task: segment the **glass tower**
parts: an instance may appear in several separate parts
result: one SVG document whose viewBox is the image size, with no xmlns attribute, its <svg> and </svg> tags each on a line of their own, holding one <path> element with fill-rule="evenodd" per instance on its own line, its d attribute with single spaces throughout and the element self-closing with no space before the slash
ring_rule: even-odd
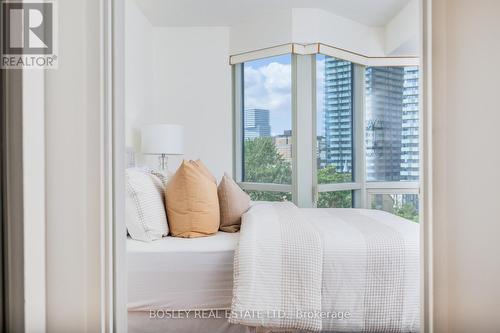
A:
<svg viewBox="0 0 500 333">
<path fill-rule="evenodd" d="M 324 109 L 324 125 L 325 135 L 324 139 L 325 159 L 327 165 L 335 165 L 337 172 L 351 173 L 352 169 L 353 115 L 353 85 L 353 63 L 331 57 L 326 57 L 325 62 L 325 85 L 324 90 L 325 94 Z"/>
<path fill-rule="evenodd" d="M 271 128 L 270 123 L 269 110 L 263 109 L 245 109 L 244 112 L 244 140 L 252 140 L 259 137 L 271 137 Z"/>
</svg>

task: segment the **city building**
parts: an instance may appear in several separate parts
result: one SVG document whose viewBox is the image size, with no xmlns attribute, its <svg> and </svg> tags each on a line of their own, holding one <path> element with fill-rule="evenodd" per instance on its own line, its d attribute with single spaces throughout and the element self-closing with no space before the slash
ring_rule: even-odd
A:
<svg viewBox="0 0 500 333">
<path fill-rule="evenodd" d="M 277 152 L 282 156 L 284 160 L 290 163 L 292 163 L 292 131 L 290 130 L 285 130 L 283 134 L 273 137 L 273 139 Z"/>
<path fill-rule="evenodd" d="M 419 175 L 419 106 L 418 67 L 412 67 L 368 67 L 365 74 L 366 96 L 366 129 L 365 133 L 367 166 L 367 181 L 418 181 Z M 352 63 L 331 57 L 326 57 L 325 62 L 325 131 L 324 142 L 320 143 L 318 138 L 318 154 L 325 157 L 318 156 L 318 168 L 332 164 L 336 166 L 338 172 L 352 172 L 352 121 L 353 100 L 352 93 Z"/>
<path fill-rule="evenodd" d="M 325 99 L 324 103 L 325 125 L 325 140 L 324 144 L 325 150 L 325 165 L 335 165 L 338 172 L 345 170 L 352 173 L 352 147 L 353 135 L 352 131 L 353 119 L 353 109 L 352 82 L 353 63 L 331 57 L 326 57 L 325 62 Z"/>
<path fill-rule="evenodd" d="M 417 66 L 403 68 L 404 70 L 403 110 L 402 117 L 402 136 L 401 169 L 401 180 L 410 181 L 419 181 L 419 92 L 419 71 Z"/>
<path fill-rule="evenodd" d="M 367 181 L 399 181 L 401 176 L 402 129 L 402 120 L 404 80 L 404 67 L 368 67 L 365 74 L 366 96 L 366 129 L 365 133 L 366 149 Z"/>
<path fill-rule="evenodd" d="M 317 135 L 316 146 L 317 166 L 318 169 L 325 168 L 326 166 L 326 147 L 325 136 L 321 135 Z"/>
<path fill-rule="evenodd" d="M 263 109 L 245 109 L 244 112 L 244 140 L 252 140 L 259 137 L 271 137 L 271 128 L 270 123 L 269 110 Z"/>
</svg>

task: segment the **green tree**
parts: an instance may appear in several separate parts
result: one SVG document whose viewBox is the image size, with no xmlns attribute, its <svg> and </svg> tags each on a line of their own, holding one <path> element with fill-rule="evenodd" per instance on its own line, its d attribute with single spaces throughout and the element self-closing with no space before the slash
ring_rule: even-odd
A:
<svg viewBox="0 0 500 333">
<path fill-rule="evenodd" d="M 292 172 L 291 164 L 280 155 L 271 137 L 263 137 L 244 141 L 244 176 L 246 182 L 270 183 L 279 184 L 291 184 Z M 319 193 L 317 207 L 322 208 L 348 208 L 352 206 L 352 191 L 348 190 L 346 191 L 324 192 Z M 350 182 L 353 179 L 351 173 L 339 173 L 334 165 L 329 165 L 318 170 L 318 184 L 329 184 Z M 255 191 L 247 191 L 253 201 L 291 201 L 291 193 L 287 192 Z M 400 204 L 394 203 L 393 209 L 392 213 L 413 221 L 418 222 L 418 211 L 415 206 L 409 203 Z"/>
<path fill-rule="evenodd" d="M 282 156 L 279 154 L 271 137 L 262 137 L 251 140 L 246 140 L 244 144 L 244 152 L 245 160 L 244 167 L 245 181 L 250 182 L 270 183 L 281 184 L 291 184 L 291 166 L 289 162 L 284 160 Z"/>
<path fill-rule="evenodd" d="M 405 203 L 401 205 L 396 205 L 394 208 L 394 214 L 415 222 L 418 222 L 419 217 L 417 208 L 413 205 L 409 203 Z"/>
<path fill-rule="evenodd" d="M 244 141 L 244 178 L 246 182 L 272 183 L 279 184 L 291 184 L 291 166 L 289 162 L 285 160 L 278 152 L 271 137 L 262 137 Z M 255 191 L 247 191 L 252 199 L 258 201 L 282 201 L 286 200 L 291 201 L 291 194 L 283 192 Z"/>
<path fill-rule="evenodd" d="M 272 138 L 268 137 L 263 137 L 244 141 L 244 176 L 246 182 L 252 182 L 282 184 L 291 184 L 292 172 L 291 164 L 282 157 L 277 150 Z M 318 200 L 318 207 L 352 207 L 351 191 L 342 191 L 340 192 L 328 192 L 320 193 Z M 318 171 L 318 182 L 323 184 L 330 183 L 350 182 L 351 175 L 336 172 L 335 166 L 328 166 Z M 253 200 L 266 201 L 282 201 L 286 200 L 291 201 L 291 193 L 283 192 L 257 191 L 247 191 Z"/>
<path fill-rule="evenodd" d="M 317 208 L 348 208 L 352 207 L 352 191 L 323 192 L 319 193 L 318 197 Z M 350 173 L 340 173 L 336 171 L 336 167 L 333 165 L 329 165 L 324 168 L 318 169 L 318 183 L 322 184 L 343 183 L 351 181 L 352 177 Z"/>
</svg>

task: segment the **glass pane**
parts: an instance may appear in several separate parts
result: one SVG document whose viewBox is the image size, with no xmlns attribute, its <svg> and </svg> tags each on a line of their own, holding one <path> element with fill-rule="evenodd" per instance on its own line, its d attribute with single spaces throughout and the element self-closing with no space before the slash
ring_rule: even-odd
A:
<svg viewBox="0 0 500 333">
<path fill-rule="evenodd" d="M 418 222 L 419 199 L 417 194 L 370 194 L 370 204 L 372 209 L 383 210 L 413 221 Z"/>
<path fill-rule="evenodd" d="M 346 191 L 322 192 L 320 192 L 318 197 L 317 208 L 352 208 L 353 204 L 353 199 L 352 191 L 348 190 Z"/>
<path fill-rule="evenodd" d="M 366 92 L 366 172 L 368 181 L 418 181 L 419 177 L 419 110 L 418 67 L 368 67 L 365 74 Z"/>
<path fill-rule="evenodd" d="M 245 190 L 245 192 L 249 194 L 251 200 L 256 201 L 290 201 L 292 200 L 292 196 L 290 192 L 283 192 L 261 191 L 253 191 Z"/>
<path fill-rule="evenodd" d="M 243 137 L 244 141 L 243 154 L 243 181 L 247 182 L 291 184 L 292 168 L 292 130 L 291 121 L 292 117 L 291 106 L 291 55 L 283 55 L 247 62 L 243 66 L 243 98 L 244 102 L 243 109 Z"/>
<path fill-rule="evenodd" d="M 316 55 L 316 78 L 317 134 L 317 150 L 318 184 L 353 182 L 353 176 L 353 63 L 324 55 Z"/>
</svg>

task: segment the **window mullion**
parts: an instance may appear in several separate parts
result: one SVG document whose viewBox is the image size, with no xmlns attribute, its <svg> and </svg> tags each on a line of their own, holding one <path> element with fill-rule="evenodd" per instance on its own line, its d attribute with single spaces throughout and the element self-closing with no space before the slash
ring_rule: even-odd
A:
<svg viewBox="0 0 500 333">
<path fill-rule="evenodd" d="M 355 64 L 353 72 L 353 103 L 354 107 L 353 114 L 353 126 L 354 136 L 353 140 L 354 150 L 354 178 L 355 182 L 361 184 L 361 189 L 354 192 L 354 204 L 356 208 L 367 208 L 366 177 L 365 139 L 365 125 L 365 93 L 364 66 Z"/>
<path fill-rule="evenodd" d="M 314 55 L 293 55 L 292 68 L 292 120 L 293 152 L 292 156 L 293 160 L 293 178 L 292 182 L 293 192 L 293 201 L 300 207 L 313 207 L 314 201 L 313 195 L 314 155 L 314 150 L 311 149 L 315 144 L 313 132 L 313 102 L 315 95 L 313 77 L 313 69 Z"/>
<path fill-rule="evenodd" d="M 232 76 L 233 74 L 233 89 L 232 93 L 233 109 L 233 177 L 240 183 L 243 179 L 243 64 L 237 64 L 233 66 Z"/>
</svg>

